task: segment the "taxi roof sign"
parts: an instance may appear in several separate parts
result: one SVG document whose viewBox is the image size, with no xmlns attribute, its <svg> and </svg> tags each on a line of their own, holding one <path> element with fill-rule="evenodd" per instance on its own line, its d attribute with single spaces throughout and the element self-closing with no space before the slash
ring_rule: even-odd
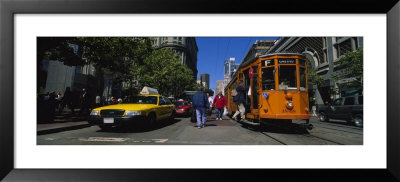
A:
<svg viewBox="0 0 400 182">
<path fill-rule="evenodd" d="M 159 94 L 157 90 L 158 89 L 156 89 L 149 87 L 145 86 L 140 93 L 141 94 Z"/>
</svg>

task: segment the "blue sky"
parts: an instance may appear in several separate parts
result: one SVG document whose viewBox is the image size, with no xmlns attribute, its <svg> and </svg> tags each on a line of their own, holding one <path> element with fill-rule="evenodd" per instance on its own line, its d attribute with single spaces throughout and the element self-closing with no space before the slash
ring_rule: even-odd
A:
<svg viewBox="0 0 400 182">
<path fill-rule="evenodd" d="M 216 80 L 223 80 L 223 62 L 231 57 L 234 57 L 237 64 L 241 64 L 240 63 L 253 43 L 257 40 L 278 39 L 275 37 L 196 37 L 197 45 L 199 50 L 198 53 L 198 60 L 197 65 L 198 73 L 197 77 L 199 78 L 201 73 L 208 73 L 210 76 L 210 88 L 214 90 L 216 85 Z"/>
</svg>

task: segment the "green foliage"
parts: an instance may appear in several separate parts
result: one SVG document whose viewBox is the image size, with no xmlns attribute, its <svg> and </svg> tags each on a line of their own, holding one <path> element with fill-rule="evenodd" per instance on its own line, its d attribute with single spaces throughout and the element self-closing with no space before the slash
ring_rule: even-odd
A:
<svg viewBox="0 0 400 182">
<path fill-rule="evenodd" d="M 316 69 L 313 68 L 310 62 L 311 61 L 307 61 L 307 66 L 308 70 L 307 68 L 308 76 L 308 82 L 312 84 L 313 85 L 317 85 L 317 86 L 321 85 L 324 81 L 324 78 L 321 76 L 317 74 Z"/>
<path fill-rule="evenodd" d="M 333 74 L 332 77 L 333 78 L 337 81 L 342 80 L 348 78 L 352 78 L 356 79 L 352 82 L 342 83 L 345 84 L 350 84 L 360 86 L 362 87 L 363 79 L 363 49 L 359 47 L 356 51 L 348 52 L 341 58 L 336 63 L 335 61 L 335 66 L 339 69 L 338 73 Z"/>
<path fill-rule="evenodd" d="M 141 86 L 150 86 L 158 89 L 161 94 L 179 96 L 186 90 L 192 90 L 196 88 L 196 84 L 191 70 L 185 66 L 181 64 L 177 54 L 173 51 L 169 49 L 154 50 L 151 43 L 152 38 L 112 37 L 79 37 L 75 38 L 71 37 L 61 38 L 38 38 L 38 61 L 46 57 L 53 60 L 58 60 L 67 65 L 73 66 L 78 66 L 88 64 L 94 65 L 96 69 L 98 92 L 102 94 L 103 84 L 103 74 L 112 75 L 114 84 L 129 83 L 138 79 Z M 137 93 L 136 88 L 132 88 L 132 84 L 130 84 L 131 88 L 123 91 L 129 93 Z M 72 45 L 77 45 L 78 49 L 74 50 Z"/>
<path fill-rule="evenodd" d="M 72 66 L 83 65 L 84 63 L 82 62 L 81 55 L 82 52 L 79 49 L 75 51 L 72 44 L 76 44 L 77 39 L 72 37 L 38 37 L 37 40 L 37 61 L 39 65 L 43 59 L 53 60 L 57 60 L 64 63 L 66 65 Z"/>
<path fill-rule="evenodd" d="M 140 81 L 141 85 L 146 86 L 152 87 L 158 89 L 159 93 L 169 96 L 170 95 L 178 96 L 182 94 L 185 90 L 193 90 L 196 84 L 193 78 L 193 74 L 191 70 L 184 65 L 180 63 L 177 53 L 176 55 L 173 50 L 167 49 L 160 49 L 154 51 L 151 55 L 144 59 L 144 64 L 140 66 L 139 72 L 140 74 Z"/>
<path fill-rule="evenodd" d="M 153 50 L 150 38 L 117 37 L 77 37 L 77 43 L 83 50 L 83 57 L 88 59 L 87 64 L 91 64 L 95 66 L 99 88 L 97 92 L 101 93 L 103 88 L 103 76 L 104 74 L 113 76 L 113 84 L 130 83 L 130 88 L 129 88 L 123 92 L 130 93 L 137 93 L 136 89 L 132 87 L 132 81 L 138 78 L 134 77 L 138 74 L 138 65 L 143 64 L 144 58 L 151 54 Z"/>
<path fill-rule="evenodd" d="M 128 82 L 133 79 L 133 75 L 137 72 L 137 65 L 143 63 L 144 58 L 148 56 L 153 50 L 149 38 L 138 38 L 134 39 L 130 37 L 81 37 L 83 38 L 78 38 L 80 46 L 84 47 L 84 52 L 83 57 L 87 58 L 91 62 L 88 62 L 94 64 L 97 70 L 101 69 L 105 72 L 111 74 L 117 82 Z"/>
</svg>

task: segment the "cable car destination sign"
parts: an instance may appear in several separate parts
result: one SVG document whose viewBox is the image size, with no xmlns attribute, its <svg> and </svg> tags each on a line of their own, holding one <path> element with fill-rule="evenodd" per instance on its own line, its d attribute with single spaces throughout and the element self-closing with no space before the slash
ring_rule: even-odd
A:
<svg viewBox="0 0 400 182">
<path fill-rule="evenodd" d="M 278 64 L 296 64 L 296 60 L 294 59 L 278 59 Z"/>
</svg>

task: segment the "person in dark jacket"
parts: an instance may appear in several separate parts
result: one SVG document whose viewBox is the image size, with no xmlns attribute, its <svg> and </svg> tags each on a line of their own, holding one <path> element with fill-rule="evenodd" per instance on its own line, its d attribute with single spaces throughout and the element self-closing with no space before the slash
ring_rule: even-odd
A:
<svg viewBox="0 0 400 182">
<path fill-rule="evenodd" d="M 81 115 L 85 115 L 88 114 L 89 109 L 90 105 L 90 99 L 89 99 L 90 97 L 88 93 L 85 88 L 83 88 L 80 96 L 80 110 L 79 114 Z"/>
<path fill-rule="evenodd" d="M 206 118 L 205 113 L 207 107 L 208 109 L 209 105 L 209 104 L 207 96 L 203 93 L 203 90 L 200 86 L 198 90 L 198 91 L 193 97 L 192 103 L 192 107 L 196 110 L 197 122 L 197 126 L 199 129 L 205 127 Z"/>
<path fill-rule="evenodd" d="M 241 120 L 245 120 L 245 109 L 244 104 L 246 96 L 245 91 L 246 93 L 246 88 L 245 90 L 243 81 L 239 81 L 239 85 L 236 87 L 237 95 L 235 101 L 236 99 L 237 108 L 237 112 L 236 110 L 235 114 L 231 117 L 235 119 L 237 116 L 238 115 L 240 114 L 241 118 Z"/>
<path fill-rule="evenodd" d="M 67 105 L 70 110 L 71 108 L 71 112 L 73 116 L 75 112 L 74 113 L 73 97 L 73 93 L 71 91 L 70 87 L 66 87 L 66 89 L 64 95 L 62 99 L 61 107 L 60 108 L 59 113 L 61 113 L 66 105 Z"/>
</svg>

